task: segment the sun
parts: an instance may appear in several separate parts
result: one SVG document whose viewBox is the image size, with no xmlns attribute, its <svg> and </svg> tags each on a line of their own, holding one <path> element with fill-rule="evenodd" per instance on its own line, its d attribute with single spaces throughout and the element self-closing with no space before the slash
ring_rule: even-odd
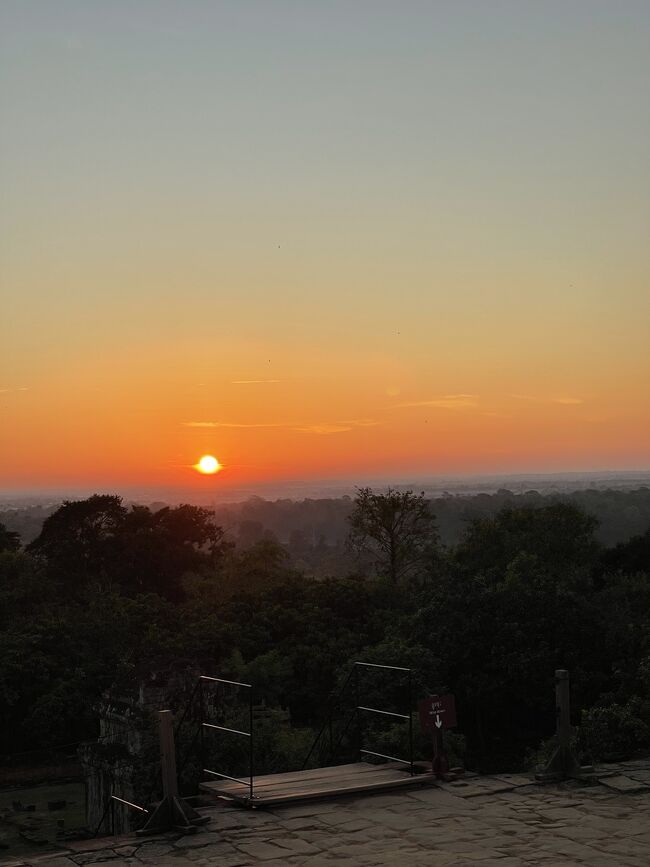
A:
<svg viewBox="0 0 650 867">
<path fill-rule="evenodd" d="M 203 474 L 212 474 L 216 473 L 221 469 L 221 465 L 215 457 L 211 455 L 203 455 L 194 467 L 199 472 Z"/>
</svg>

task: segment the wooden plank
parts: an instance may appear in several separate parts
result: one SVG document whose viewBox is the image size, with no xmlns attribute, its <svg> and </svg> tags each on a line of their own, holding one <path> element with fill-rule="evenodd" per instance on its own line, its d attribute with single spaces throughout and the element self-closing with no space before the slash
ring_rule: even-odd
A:
<svg viewBox="0 0 650 867">
<path fill-rule="evenodd" d="M 408 766 L 391 763 L 377 765 L 366 762 L 351 763 L 353 764 L 333 766 L 322 768 L 258 776 L 254 778 L 254 788 L 263 788 L 280 783 L 299 781 L 303 782 L 308 781 L 338 779 L 350 776 L 356 776 L 367 773 L 375 773 L 379 770 L 402 768 L 406 770 Z M 220 780 L 206 781 L 211 785 L 221 784 Z M 238 783 L 233 783 L 233 787 L 237 787 Z"/>
<path fill-rule="evenodd" d="M 302 784 L 297 782 L 285 785 L 281 785 L 253 791 L 256 797 L 264 797 L 297 793 L 304 791 L 317 790 L 324 793 L 354 786 L 387 782 L 405 779 L 403 774 L 389 773 L 375 776 L 362 775 L 358 777 L 351 777 L 343 779 L 335 779 L 325 782 L 312 783 L 308 782 Z"/>
<path fill-rule="evenodd" d="M 257 778 L 254 782 L 254 796 L 253 803 L 262 804 L 281 803 L 323 797 L 329 797 L 410 785 L 419 785 L 430 781 L 430 775 L 418 775 L 411 778 L 400 765 L 373 765 L 366 763 L 356 763 L 351 765 L 336 766 L 323 769 L 314 769 L 310 771 L 268 775 Z M 214 781 L 200 784 L 201 790 L 231 798 L 243 804 L 251 804 L 249 793 L 243 786 L 227 781 Z"/>
<path fill-rule="evenodd" d="M 421 785 L 432 782 L 430 775 L 420 775 L 412 777 L 402 775 L 379 781 L 365 777 L 355 783 L 350 782 L 341 786 L 333 785 L 325 789 L 321 787 L 298 789 L 288 792 L 269 790 L 259 796 L 255 796 L 252 802 L 249 797 L 241 792 L 222 792 L 211 789 L 212 794 L 222 794 L 244 805 L 257 804 L 261 806 L 324 798 L 338 797 L 404 787 Z"/>
<path fill-rule="evenodd" d="M 402 771 L 390 770 L 378 771 L 370 774 L 362 773 L 317 780 L 292 780 L 286 781 L 276 780 L 273 785 L 261 786 L 254 786 L 254 794 L 263 797 L 270 793 L 287 793 L 295 791 L 318 789 L 324 791 L 362 783 L 372 781 L 382 782 L 388 780 L 403 779 L 405 775 Z M 246 787 L 239 786 L 235 783 L 215 781 L 207 784 L 211 789 L 223 792 L 246 794 Z"/>
<path fill-rule="evenodd" d="M 332 790 L 325 792 L 317 790 L 276 796 L 271 795 L 260 802 L 267 804 L 278 804 L 292 801 L 316 799 L 323 797 L 330 797 L 345 796 L 359 793 L 385 790 L 409 786 L 421 785 L 431 780 L 428 776 L 411 776 L 374 783 L 369 782 Z"/>
<path fill-rule="evenodd" d="M 364 762 L 347 765 L 337 766 L 307 771 L 300 771 L 281 774 L 265 775 L 254 778 L 254 787 L 264 788 L 282 783 L 301 782 L 340 779 L 348 777 L 354 777 L 387 769 L 389 765 L 374 765 Z M 391 764 L 390 769 L 396 768 L 395 764 Z M 402 766 L 406 770 L 408 766 Z"/>
</svg>

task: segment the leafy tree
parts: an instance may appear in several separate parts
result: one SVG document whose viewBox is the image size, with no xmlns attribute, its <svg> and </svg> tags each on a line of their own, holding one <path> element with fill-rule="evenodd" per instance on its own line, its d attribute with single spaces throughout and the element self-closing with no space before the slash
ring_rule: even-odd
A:
<svg viewBox="0 0 650 867">
<path fill-rule="evenodd" d="M 433 516 L 423 493 L 416 495 L 411 491 L 401 492 L 390 488 L 384 493 L 375 493 L 370 487 L 358 488 L 353 510 L 349 518 L 349 540 L 352 547 L 358 551 L 372 551 L 378 559 L 379 569 L 393 583 L 412 575 L 422 566 L 428 550 L 435 546 L 437 539 Z"/>
<path fill-rule="evenodd" d="M 115 541 L 126 520 L 127 512 L 120 497 L 108 495 L 94 495 L 87 499 L 79 501 L 67 501 L 55 512 L 45 520 L 41 533 L 28 547 L 29 552 L 46 561 L 50 576 L 71 590 L 87 585 L 89 581 L 105 582 L 113 572 L 116 556 Z"/>
<path fill-rule="evenodd" d="M 594 537 L 597 521 L 578 507 L 568 503 L 559 502 L 539 508 L 505 508 L 494 517 L 474 520 L 468 526 L 464 537 L 455 550 L 454 561 L 458 568 L 468 576 L 482 576 L 490 583 L 498 583 L 506 580 L 510 568 L 520 573 L 523 557 L 539 579 L 542 574 L 554 583 L 590 580 L 592 570 L 597 561 L 600 549 Z"/>
<path fill-rule="evenodd" d="M 602 558 L 603 567 L 611 572 L 621 571 L 630 574 L 636 572 L 643 572 L 650 573 L 650 527 L 643 535 L 635 536 L 624 543 L 619 543 L 612 549 L 605 552 Z"/>
<path fill-rule="evenodd" d="M 258 593 L 271 587 L 285 582 L 290 577 L 294 577 L 296 573 L 289 567 L 287 550 L 276 541 L 269 539 L 261 539 L 243 550 L 234 552 L 223 564 L 223 589 L 226 595 L 241 593 Z"/>
<path fill-rule="evenodd" d="M 229 547 L 224 538 L 224 531 L 213 523 L 211 511 L 203 508 L 187 504 L 172 508 L 166 507 L 154 512 L 143 506 L 134 506 L 127 515 L 116 545 L 119 555 L 116 566 L 115 577 L 128 593 L 156 592 L 170 599 L 179 600 L 183 595 L 182 578 L 188 573 L 199 573 L 203 570 L 212 569 L 218 564 Z"/>
<path fill-rule="evenodd" d="M 8 530 L 4 524 L 0 523 L 0 553 L 5 552 L 15 552 L 19 550 L 20 546 L 20 537 L 18 533 L 13 531 Z"/>
<path fill-rule="evenodd" d="M 214 568 L 229 547 L 224 538 L 224 531 L 212 522 L 213 513 L 206 509 L 191 505 L 180 505 L 174 508 L 166 507 L 154 512 L 144 506 L 135 505 L 127 510 L 119 496 L 95 495 L 85 500 L 66 503 L 45 520 L 41 533 L 27 548 L 30 552 L 46 563 L 49 576 L 72 593 L 83 594 L 91 582 L 106 588 L 118 585 L 129 594 L 156 592 L 167 598 L 178 601 L 183 596 L 182 579 L 184 574 Z"/>
</svg>

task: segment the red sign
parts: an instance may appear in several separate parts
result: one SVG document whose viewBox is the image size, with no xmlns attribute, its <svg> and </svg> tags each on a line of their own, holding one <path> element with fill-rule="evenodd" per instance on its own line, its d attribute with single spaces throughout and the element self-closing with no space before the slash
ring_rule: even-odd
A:
<svg viewBox="0 0 650 867">
<path fill-rule="evenodd" d="M 418 707 L 422 730 L 426 732 L 444 729 L 454 728 L 457 724 L 456 719 L 455 698 L 453 694 L 448 694 L 444 695 L 433 695 L 419 702 Z"/>
</svg>

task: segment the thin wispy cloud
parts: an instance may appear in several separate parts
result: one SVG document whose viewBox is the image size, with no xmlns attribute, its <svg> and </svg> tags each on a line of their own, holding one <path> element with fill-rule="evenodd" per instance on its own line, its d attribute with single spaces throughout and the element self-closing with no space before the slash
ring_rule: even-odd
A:
<svg viewBox="0 0 650 867">
<path fill-rule="evenodd" d="M 345 432 L 352 430 L 353 427 L 335 424 L 316 424 L 314 425 L 310 425 L 293 428 L 297 431 L 305 433 L 310 433 L 323 435 L 326 434 L 331 434 Z"/>
<path fill-rule="evenodd" d="M 376 420 L 370 419 L 354 419 L 350 420 L 344 420 L 339 423 L 343 425 L 348 425 L 352 427 L 370 427 L 379 425 L 381 422 Z"/>
<path fill-rule="evenodd" d="M 241 385 L 264 384 L 274 384 L 282 382 L 280 379 L 251 379 L 249 380 L 237 380 L 231 381 L 231 384 Z"/>
<path fill-rule="evenodd" d="M 370 419 L 353 419 L 351 420 L 329 423 L 325 423 L 313 424 L 296 427 L 294 429 L 301 432 L 319 434 L 329 434 L 347 432 L 356 428 L 362 428 L 376 426 L 381 422 Z"/>
<path fill-rule="evenodd" d="M 510 394 L 509 397 L 513 399 L 537 403 L 567 405 L 579 405 L 585 403 L 582 398 L 568 396 L 550 397 L 545 397 L 532 395 L 514 394 Z"/>
<path fill-rule="evenodd" d="M 329 434 L 349 431 L 355 428 L 361 428 L 375 426 L 381 423 L 371 419 L 354 419 L 349 420 L 330 422 L 304 423 L 288 422 L 248 423 L 213 421 L 194 421 L 182 422 L 183 426 L 193 428 L 206 428 L 210 429 L 229 428 L 245 429 L 252 428 L 283 428 L 304 433 Z"/>
<path fill-rule="evenodd" d="M 398 408 L 432 408 L 455 409 L 472 408 L 478 406 L 478 396 L 473 394 L 452 394 L 430 399 L 414 401 L 409 401 L 396 404 Z"/>
<path fill-rule="evenodd" d="M 229 422 L 207 421 L 190 421 L 188 422 L 183 422 L 183 426 L 195 428 L 261 428 L 286 427 L 290 426 L 283 423 L 249 423 Z"/>
<path fill-rule="evenodd" d="M 29 389 L 26 387 L 13 387 L 15 388 L 8 387 L 0 388 L 0 394 L 14 393 L 19 392 L 24 392 Z"/>
</svg>

